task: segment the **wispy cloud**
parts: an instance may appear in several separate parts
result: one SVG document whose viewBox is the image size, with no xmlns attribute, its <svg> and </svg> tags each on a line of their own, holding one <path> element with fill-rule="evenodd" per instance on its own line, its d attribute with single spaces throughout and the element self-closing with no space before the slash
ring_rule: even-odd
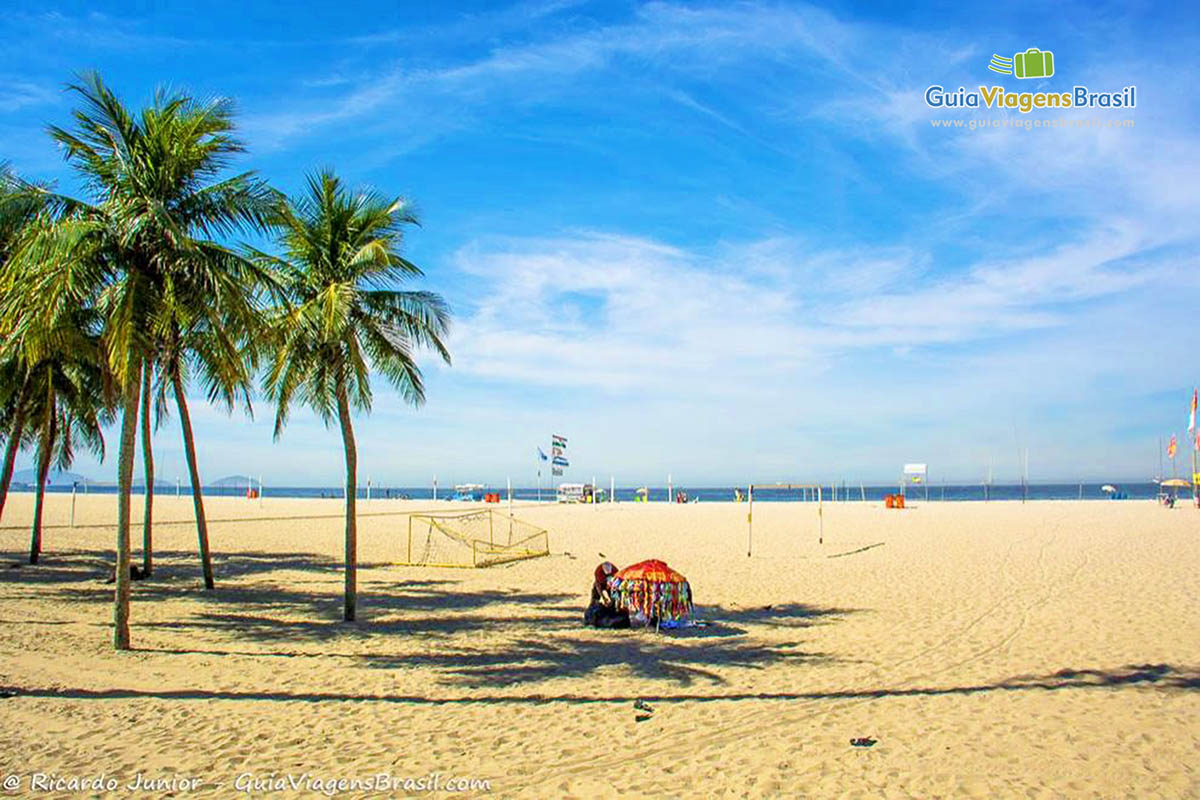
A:
<svg viewBox="0 0 1200 800">
<path fill-rule="evenodd" d="M 458 267 L 479 281 L 479 300 L 455 333 L 461 356 L 455 369 L 488 377 L 552 384 L 577 383 L 612 392 L 677 387 L 699 375 L 751 371 L 760 384 L 809 377 L 857 351 L 879 348 L 910 348 L 951 342 L 961 346 L 1027 330 L 1070 326 L 1080 305 L 1177 276 L 1180 267 L 1136 261 L 1146 241 L 1134 227 L 1106 230 L 1038 256 L 977 264 L 957 274 L 927 274 L 928 254 L 890 248 L 831 251 L 787 239 L 725 246 L 705 255 L 638 238 L 581 234 L 572 238 L 519 240 L 467 247 L 456 256 Z"/>
<path fill-rule="evenodd" d="M 334 101 L 323 99 L 306 109 L 291 108 L 250 118 L 246 124 L 263 142 L 276 146 L 293 137 L 317 134 L 321 128 L 398 107 L 423 110 L 455 103 L 464 114 L 475 104 L 491 105 L 550 101 L 570 91 L 576 77 L 624 66 L 643 72 L 648 68 L 700 78 L 716 76 L 734 64 L 747 59 L 793 60 L 798 55 L 823 62 L 831 69 L 856 80 L 871 80 L 844 53 L 855 43 L 856 27 L 838 22 L 831 14 L 808 7 L 782 8 L 753 5 L 719 8 L 689 8 L 671 4 L 654 3 L 638 8 L 632 21 L 598 26 L 584 26 L 579 30 L 518 45 L 499 45 L 477 60 L 438 67 L 412 65 L 392 59 L 348 84 L 348 91 Z M 669 96 L 727 126 L 736 128 L 737 124 L 676 88 L 668 88 Z M 457 116 L 443 113 L 432 119 L 416 114 L 422 126 L 438 125 L 438 119 Z M 326 76 L 310 76 L 306 82 L 323 82 Z"/>
<path fill-rule="evenodd" d="M 25 80 L 18 79 L 11 76 L 0 76 L 0 113 L 16 111 L 31 106 L 51 105 L 60 101 L 60 92 L 52 88 Z"/>
<path fill-rule="evenodd" d="M 146 47 L 190 47 L 202 44 L 199 40 L 162 34 L 148 29 L 145 24 L 130 16 L 116 16 L 95 11 L 82 15 L 73 15 L 55 11 L 47 11 L 39 14 L 17 13 L 8 17 L 7 24 L 40 41 L 47 39 L 63 44 L 86 46 L 90 50 L 133 50 Z"/>
</svg>

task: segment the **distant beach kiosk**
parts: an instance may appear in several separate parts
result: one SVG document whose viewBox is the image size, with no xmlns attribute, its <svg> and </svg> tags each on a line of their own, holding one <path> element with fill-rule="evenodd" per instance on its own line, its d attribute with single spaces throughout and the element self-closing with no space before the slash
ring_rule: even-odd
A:
<svg viewBox="0 0 1200 800">
<path fill-rule="evenodd" d="M 599 503 L 605 493 L 603 489 L 598 489 L 595 484 L 579 483 L 561 483 L 557 491 L 557 503 Z"/>
<path fill-rule="evenodd" d="M 451 498 L 452 501 L 466 502 L 480 502 L 484 500 L 486 486 L 482 484 L 460 484 L 454 486 L 455 493 Z"/>
</svg>

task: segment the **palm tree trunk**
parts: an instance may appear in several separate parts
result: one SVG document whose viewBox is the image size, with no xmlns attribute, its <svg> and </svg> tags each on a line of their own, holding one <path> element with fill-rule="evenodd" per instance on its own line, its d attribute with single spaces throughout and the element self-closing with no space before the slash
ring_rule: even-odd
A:
<svg viewBox="0 0 1200 800">
<path fill-rule="evenodd" d="M 171 380 L 179 413 L 192 492 L 205 588 L 211 591 L 215 588 L 208 537 L 207 527 L 202 498 L 202 488 L 198 471 L 193 433 L 185 397 L 181 375 L 177 368 L 172 370 Z"/>
<path fill-rule="evenodd" d="M 145 476 L 145 488 L 143 534 L 143 572 L 148 577 L 152 572 L 153 552 L 152 537 L 154 486 L 154 466 L 152 446 L 151 399 L 152 364 L 148 360 L 144 366 L 142 385 L 142 447 Z"/>
<path fill-rule="evenodd" d="M 49 419 L 43 430 L 43 434 L 39 443 L 38 458 L 37 486 L 31 536 L 29 564 L 37 564 L 42 542 L 42 523 L 46 482 L 50 466 L 53 449 L 57 434 L 57 416 L 55 412 L 53 395 L 49 401 Z"/>
<path fill-rule="evenodd" d="M 3 512 L 15 465 L 15 459 L 20 447 L 20 440 L 24 432 L 25 416 L 28 383 L 22 389 L 17 401 L 9 441 L 7 442 L 0 480 L 0 518 L 2 518 Z"/>
<path fill-rule="evenodd" d="M 124 387 L 122 429 L 118 465 L 119 495 L 117 529 L 114 612 L 114 648 L 120 650 L 131 649 L 129 624 L 131 579 L 130 570 L 130 520 L 131 488 L 139 411 L 139 395 L 141 387 L 141 360 L 136 360 L 136 373 L 128 378 Z"/>
<path fill-rule="evenodd" d="M 356 480 L 357 456 L 350 412 L 345 387 L 339 387 L 337 397 L 339 418 L 345 453 L 346 475 L 345 566 L 345 597 L 344 620 L 353 621 L 356 617 L 356 578 L 357 566 L 356 543 Z"/>
</svg>

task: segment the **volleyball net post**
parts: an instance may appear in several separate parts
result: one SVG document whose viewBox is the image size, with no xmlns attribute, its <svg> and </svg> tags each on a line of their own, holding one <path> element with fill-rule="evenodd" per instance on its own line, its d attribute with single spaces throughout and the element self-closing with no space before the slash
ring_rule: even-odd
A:
<svg viewBox="0 0 1200 800">
<path fill-rule="evenodd" d="M 809 502 L 809 496 L 817 503 L 818 529 L 818 543 L 823 545 L 823 489 L 822 485 L 798 484 L 748 484 L 747 493 L 748 508 L 747 521 L 747 557 L 751 557 L 753 541 L 753 507 L 755 490 L 766 491 L 797 491 L 799 495 L 799 502 Z"/>
</svg>

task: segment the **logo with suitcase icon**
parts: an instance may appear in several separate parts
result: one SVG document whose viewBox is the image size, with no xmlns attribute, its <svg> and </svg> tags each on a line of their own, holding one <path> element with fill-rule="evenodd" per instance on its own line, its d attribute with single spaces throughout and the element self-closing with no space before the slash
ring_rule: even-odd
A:
<svg viewBox="0 0 1200 800">
<path fill-rule="evenodd" d="M 1011 58 L 994 54 L 988 66 L 989 70 L 1001 74 L 1012 75 L 1018 79 L 1047 78 L 1053 76 L 1055 71 L 1053 53 L 1035 48 L 1030 48 L 1025 51 L 1014 54 Z"/>
</svg>

